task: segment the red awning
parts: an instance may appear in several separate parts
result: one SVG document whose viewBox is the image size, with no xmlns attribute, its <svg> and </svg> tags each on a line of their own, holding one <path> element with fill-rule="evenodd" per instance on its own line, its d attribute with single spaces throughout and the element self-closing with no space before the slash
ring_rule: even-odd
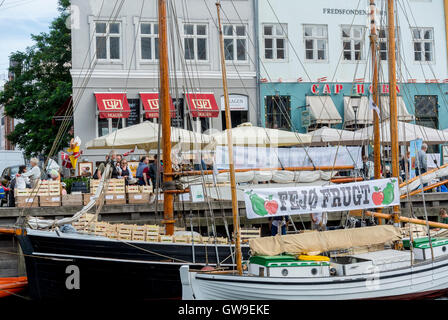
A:
<svg viewBox="0 0 448 320">
<path fill-rule="evenodd" d="M 101 119 L 108 118 L 128 118 L 131 111 L 127 100 L 126 93 L 95 93 L 95 95 Z"/>
<path fill-rule="evenodd" d="M 140 95 L 143 105 L 145 112 L 145 117 L 148 118 L 158 118 L 159 116 L 159 93 L 140 93 Z M 170 99 L 170 114 L 171 118 L 175 118 L 176 116 L 176 110 L 171 98 Z"/>
<path fill-rule="evenodd" d="M 206 118 L 213 117 L 219 117 L 219 108 L 217 104 L 213 93 L 186 93 L 185 96 L 188 103 L 192 117 L 202 117 Z"/>
</svg>

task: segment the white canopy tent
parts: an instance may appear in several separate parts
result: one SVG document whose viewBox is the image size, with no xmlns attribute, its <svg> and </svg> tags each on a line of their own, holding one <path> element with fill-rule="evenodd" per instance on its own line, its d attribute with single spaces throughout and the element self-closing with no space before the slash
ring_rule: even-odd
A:
<svg viewBox="0 0 448 320">
<path fill-rule="evenodd" d="M 410 123 L 398 121 L 398 133 L 399 141 L 402 145 L 410 142 L 410 141 L 418 139 L 422 139 L 424 143 L 431 144 L 443 144 L 448 142 L 448 132 L 418 125 Z M 380 130 L 381 142 L 387 144 L 391 142 L 390 133 L 390 123 L 388 119 L 380 124 Z M 361 135 L 367 140 L 373 140 L 373 126 L 370 126 L 356 131 L 356 133 Z"/>
<path fill-rule="evenodd" d="M 145 150 L 148 152 L 153 149 L 157 149 L 158 145 L 159 135 L 158 136 L 159 124 L 146 121 L 145 122 L 132 126 L 117 130 L 108 135 L 97 138 L 88 142 L 87 145 L 87 149 L 131 149 L 135 147 Z M 185 151 L 192 150 L 198 150 L 209 144 L 213 141 L 211 136 L 183 129 L 171 127 L 171 143 L 178 148 L 180 148 Z"/>
<path fill-rule="evenodd" d="M 338 129 L 325 127 L 316 130 L 309 133 L 312 138 L 312 145 L 326 145 L 330 144 L 347 145 L 358 145 L 362 143 L 365 139 L 362 135 L 356 132 L 352 131 Z"/>
<path fill-rule="evenodd" d="M 253 126 L 251 123 L 244 123 L 236 127 L 231 129 L 232 135 L 232 141 L 234 146 L 256 146 L 261 147 L 272 146 L 283 147 L 311 143 L 311 135 L 303 134 L 287 131 Z M 212 135 L 216 145 L 224 146 L 227 145 L 227 129 L 225 131 Z"/>
</svg>

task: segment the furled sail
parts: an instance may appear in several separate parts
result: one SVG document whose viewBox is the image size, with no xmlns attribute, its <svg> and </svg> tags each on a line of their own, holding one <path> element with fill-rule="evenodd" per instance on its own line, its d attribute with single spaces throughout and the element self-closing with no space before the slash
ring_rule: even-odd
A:
<svg viewBox="0 0 448 320">
<path fill-rule="evenodd" d="M 391 225 L 380 225 L 378 226 L 339 230 L 319 232 L 309 232 L 300 234 L 258 238 L 249 241 L 251 251 L 255 255 L 278 255 L 283 253 L 300 254 L 306 254 L 312 252 L 325 252 L 325 251 L 346 249 L 354 247 L 379 244 L 400 240 L 402 236 L 399 229 Z"/>
</svg>

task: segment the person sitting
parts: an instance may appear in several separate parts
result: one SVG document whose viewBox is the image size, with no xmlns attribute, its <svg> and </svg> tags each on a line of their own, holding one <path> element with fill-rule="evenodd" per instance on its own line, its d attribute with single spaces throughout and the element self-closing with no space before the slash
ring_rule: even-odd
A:
<svg viewBox="0 0 448 320">
<path fill-rule="evenodd" d="M 441 208 L 439 213 L 440 221 L 441 223 L 448 224 L 448 214 L 446 210 L 446 209 Z"/>
</svg>

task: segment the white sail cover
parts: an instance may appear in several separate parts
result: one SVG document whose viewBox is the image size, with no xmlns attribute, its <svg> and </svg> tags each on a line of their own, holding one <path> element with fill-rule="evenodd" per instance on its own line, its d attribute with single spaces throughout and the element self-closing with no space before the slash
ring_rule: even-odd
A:
<svg viewBox="0 0 448 320">
<path fill-rule="evenodd" d="M 402 236 L 400 229 L 390 225 L 379 225 L 379 226 L 339 230 L 319 232 L 310 232 L 292 235 L 257 238 L 249 240 L 250 248 L 254 255 L 265 255 L 269 256 L 278 255 L 283 253 L 298 254 L 303 254 L 336 250 L 342 250 L 360 246 L 381 244 L 400 240 Z"/>
</svg>

